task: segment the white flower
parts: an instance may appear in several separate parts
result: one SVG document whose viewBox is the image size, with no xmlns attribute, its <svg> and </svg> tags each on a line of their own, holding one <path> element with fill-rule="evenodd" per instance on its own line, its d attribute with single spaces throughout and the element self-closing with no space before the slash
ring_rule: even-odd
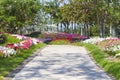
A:
<svg viewBox="0 0 120 80">
<path fill-rule="evenodd" d="M 36 45 L 36 44 L 40 43 L 40 40 L 36 38 L 31 38 L 32 42 L 32 43 Z"/>
<path fill-rule="evenodd" d="M 97 42 L 103 41 L 105 38 L 94 37 L 94 38 L 87 39 L 82 42 L 86 43 L 90 43 L 95 44 Z"/>
<path fill-rule="evenodd" d="M 115 51 L 120 50 L 120 45 L 115 45 L 117 46 L 112 46 L 107 49 L 110 51 Z"/>
<path fill-rule="evenodd" d="M 11 55 L 15 55 L 16 53 L 17 52 L 13 49 L 1 46 L 0 47 L 0 51 L 3 51 L 4 57 L 8 57 L 7 56 L 9 57 Z"/>
<path fill-rule="evenodd" d="M 20 39 L 20 40 L 28 38 L 28 37 L 16 34 L 11 34 L 12 36 L 16 36 L 16 38 Z"/>
</svg>

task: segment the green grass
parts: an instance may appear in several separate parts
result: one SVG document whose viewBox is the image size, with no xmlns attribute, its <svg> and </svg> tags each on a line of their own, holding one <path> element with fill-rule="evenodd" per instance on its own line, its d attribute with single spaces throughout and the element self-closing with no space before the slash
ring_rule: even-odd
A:
<svg viewBox="0 0 120 80">
<path fill-rule="evenodd" d="M 50 42 L 50 44 L 63 45 L 71 44 L 70 43 L 70 41 L 66 40 L 57 40 Z"/>
<path fill-rule="evenodd" d="M 6 33 L 5 36 L 6 34 L 6 42 L 4 44 L 0 44 L 0 46 L 6 46 L 7 44 L 16 43 L 20 42 L 21 40 L 18 39 L 13 37 L 13 36 L 10 35 Z"/>
<path fill-rule="evenodd" d="M 104 52 L 95 45 L 91 44 L 75 43 L 77 44 L 73 44 L 79 46 L 83 46 L 88 50 L 91 55 L 92 57 L 93 55 L 93 57 L 98 64 L 102 67 L 103 67 L 106 72 L 108 72 L 108 73 L 116 78 L 116 80 L 120 80 L 120 62 L 116 62 L 108 60 L 107 61 L 105 54 L 107 53 Z"/>
<path fill-rule="evenodd" d="M 26 50 L 22 50 L 19 54 L 11 56 L 11 57 L 0 59 L 0 80 L 5 76 L 9 74 L 11 70 L 12 71 L 13 70 L 19 65 L 28 57 L 32 54 L 34 54 L 32 53 L 36 51 L 36 49 L 42 48 L 42 47 L 46 45 L 42 43 L 41 43 L 37 45 L 32 45 L 34 46 L 30 47 L 30 49 Z"/>
</svg>

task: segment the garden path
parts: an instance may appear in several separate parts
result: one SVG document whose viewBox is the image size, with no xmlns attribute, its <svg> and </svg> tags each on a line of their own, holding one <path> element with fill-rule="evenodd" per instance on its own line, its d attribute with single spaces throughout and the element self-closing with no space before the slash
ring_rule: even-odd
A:
<svg viewBox="0 0 120 80">
<path fill-rule="evenodd" d="M 29 63 L 25 65 L 23 69 L 18 73 L 15 76 L 12 80 L 112 80 L 101 68 L 96 65 L 96 64 L 88 54 L 85 48 L 76 46 L 66 45 L 49 45 L 47 46 L 41 50 L 39 52 Z"/>
</svg>

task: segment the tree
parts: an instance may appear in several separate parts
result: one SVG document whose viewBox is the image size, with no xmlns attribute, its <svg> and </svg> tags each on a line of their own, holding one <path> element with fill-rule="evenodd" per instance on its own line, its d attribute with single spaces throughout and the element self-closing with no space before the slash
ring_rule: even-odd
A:
<svg viewBox="0 0 120 80">
<path fill-rule="evenodd" d="M 92 26 L 98 27 L 95 29 L 99 29 L 99 36 L 101 37 L 105 37 L 105 34 L 109 34 L 108 33 L 109 28 L 113 30 L 111 31 L 114 31 L 114 29 L 109 27 L 112 26 L 110 27 L 117 26 L 118 26 L 120 22 L 120 12 L 119 14 L 120 9 L 120 5 L 119 0 L 68 0 L 68 2 L 66 3 L 62 3 L 64 4 L 62 6 L 58 6 L 59 0 L 54 0 L 53 2 L 47 2 L 49 3 L 45 6 L 44 10 L 46 10 L 45 12 L 51 15 L 52 20 L 54 20 L 54 23 L 58 23 L 62 24 L 61 29 L 62 31 L 64 28 L 64 32 L 73 33 L 79 32 L 76 30 L 81 28 L 82 29 L 78 31 L 81 32 L 82 35 L 85 35 L 89 37 L 91 33 L 91 30 Z M 63 0 L 63 2 L 65 1 Z M 94 32 L 96 32 L 95 30 Z M 80 25 L 82 26 L 79 26 Z"/>
<path fill-rule="evenodd" d="M 4 0 L 0 2 L 0 11 L 2 11 L 2 13 L 0 15 L 0 23 L 2 23 L 0 26 L 5 32 L 17 33 L 19 31 L 20 34 L 21 29 L 27 24 L 31 25 L 34 24 L 34 21 L 33 21 L 37 12 L 38 12 L 39 8 L 39 1 L 35 0 Z"/>
<path fill-rule="evenodd" d="M 112 22 L 112 25 L 114 25 L 120 21 L 119 18 L 119 12 L 118 12 L 120 8 L 119 7 L 120 5 L 118 3 L 119 1 L 118 0 L 112 1 L 112 6 L 111 3 L 109 0 L 106 1 L 102 0 L 71 0 L 69 5 L 68 3 L 66 8 L 64 5 L 63 8 L 62 7 L 64 13 L 62 13 L 63 16 L 62 17 L 67 19 L 67 20 L 76 22 L 82 24 L 80 23 L 84 24 L 83 28 L 84 29 L 80 31 L 85 31 L 81 33 L 84 33 L 84 35 L 87 35 L 89 36 L 90 28 L 89 26 L 94 25 L 98 26 L 99 28 L 100 37 L 104 37 L 105 35 L 105 31 L 106 27 L 108 27 Z M 112 13 L 109 12 L 110 8 L 111 10 L 113 7 L 114 12 L 113 10 Z M 85 33 L 88 33 L 88 34 Z"/>
</svg>

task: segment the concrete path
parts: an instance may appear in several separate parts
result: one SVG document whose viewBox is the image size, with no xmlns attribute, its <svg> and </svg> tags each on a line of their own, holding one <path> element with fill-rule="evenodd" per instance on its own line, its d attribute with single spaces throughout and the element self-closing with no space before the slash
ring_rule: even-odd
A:
<svg viewBox="0 0 120 80">
<path fill-rule="evenodd" d="M 38 52 L 38 56 L 34 57 L 33 60 L 32 60 L 18 73 L 16 75 L 12 80 L 112 80 L 107 74 L 103 72 L 103 70 L 99 68 L 89 56 L 85 49 L 82 47 L 73 46 L 67 45 L 49 45 L 41 50 L 39 54 Z"/>
</svg>

